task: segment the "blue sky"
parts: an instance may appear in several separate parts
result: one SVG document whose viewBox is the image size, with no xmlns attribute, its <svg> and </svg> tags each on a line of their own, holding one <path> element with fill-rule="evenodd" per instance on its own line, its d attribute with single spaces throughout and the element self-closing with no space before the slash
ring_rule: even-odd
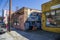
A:
<svg viewBox="0 0 60 40">
<path fill-rule="evenodd" d="M 15 11 L 16 11 L 16 9 L 17 5 L 19 9 L 23 7 L 26 7 L 36 9 L 41 10 L 41 4 L 45 3 L 46 2 L 51 1 L 49 0 L 12 0 L 12 10 Z M 4 10 L 8 10 L 9 8 L 9 0 L 0 0 L 0 17 L 2 14 L 2 7 Z"/>
</svg>

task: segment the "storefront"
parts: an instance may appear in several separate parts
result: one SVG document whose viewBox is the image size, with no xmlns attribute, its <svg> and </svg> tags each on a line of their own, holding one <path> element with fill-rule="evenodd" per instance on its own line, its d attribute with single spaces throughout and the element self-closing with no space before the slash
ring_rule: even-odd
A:
<svg viewBox="0 0 60 40">
<path fill-rule="evenodd" d="M 52 1 L 42 4 L 42 13 L 43 11 L 42 18 L 42 29 L 48 31 L 60 33 L 60 4 L 59 0 L 52 0 Z"/>
</svg>

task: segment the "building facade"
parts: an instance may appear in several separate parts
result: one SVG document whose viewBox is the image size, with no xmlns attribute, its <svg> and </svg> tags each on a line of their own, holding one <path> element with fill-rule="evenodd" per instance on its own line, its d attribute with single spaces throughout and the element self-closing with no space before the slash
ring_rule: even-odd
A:
<svg viewBox="0 0 60 40">
<path fill-rule="evenodd" d="M 46 3 L 42 4 L 42 29 L 47 31 L 60 33 L 60 21 L 59 23 L 60 19 L 60 0 L 52 0 Z"/>
<path fill-rule="evenodd" d="M 3 18 L 4 16 L 3 22 L 6 24 L 8 24 L 9 18 L 9 10 L 3 10 Z M 11 17 L 13 13 L 13 12 L 12 10 L 11 13 Z M 12 21 L 12 20 L 13 19 L 9 20 Z"/>
<path fill-rule="evenodd" d="M 35 26 L 36 23 L 40 25 L 36 25 L 39 29 L 41 25 L 40 26 L 41 20 L 40 18 L 42 17 L 40 17 L 41 13 L 41 11 L 40 10 L 32 9 L 25 7 L 24 7 L 22 8 L 21 9 L 16 11 L 13 15 L 14 15 L 13 20 L 14 20 L 13 23 L 14 27 L 22 30 L 26 30 L 30 28 L 32 29 L 33 25 Z M 15 21 L 15 22 L 14 23 L 14 21 Z"/>
</svg>

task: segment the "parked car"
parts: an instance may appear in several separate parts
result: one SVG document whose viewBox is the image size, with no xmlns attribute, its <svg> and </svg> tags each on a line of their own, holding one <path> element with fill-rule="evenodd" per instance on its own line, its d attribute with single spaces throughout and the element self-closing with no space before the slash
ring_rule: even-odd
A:
<svg viewBox="0 0 60 40">
<path fill-rule="evenodd" d="M 4 22 L 0 22 L 0 34 L 3 33 L 5 33 L 7 30 L 6 26 Z"/>
</svg>

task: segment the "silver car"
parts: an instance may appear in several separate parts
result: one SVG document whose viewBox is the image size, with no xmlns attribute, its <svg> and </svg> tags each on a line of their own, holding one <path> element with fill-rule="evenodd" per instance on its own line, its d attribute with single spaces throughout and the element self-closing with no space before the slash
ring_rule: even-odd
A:
<svg viewBox="0 0 60 40">
<path fill-rule="evenodd" d="M 2 21 L 2 24 L 0 21 L 0 34 L 3 33 L 5 33 L 7 30 L 5 25 Z"/>
</svg>

